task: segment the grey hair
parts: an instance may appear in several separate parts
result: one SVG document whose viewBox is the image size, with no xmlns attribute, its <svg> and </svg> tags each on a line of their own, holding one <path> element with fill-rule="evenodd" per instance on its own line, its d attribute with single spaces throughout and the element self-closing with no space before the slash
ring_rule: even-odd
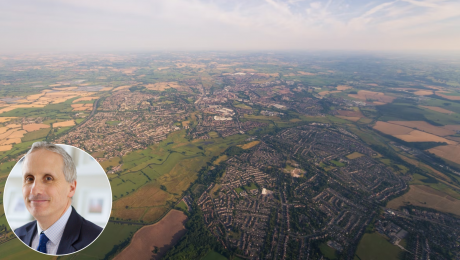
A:
<svg viewBox="0 0 460 260">
<path fill-rule="evenodd" d="M 29 150 L 24 158 L 24 161 L 26 156 L 34 151 L 41 149 L 44 149 L 58 154 L 62 157 L 64 164 L 63 171 L 65 178 L 68 183 L 71 183 L 77 179 L 76 167 L 72 158 L 63 148 L 57 145 L 44 141 L 39 141 L 41 142 L 37 142 L 33 143 L 31 149 Z"/>
</svg>

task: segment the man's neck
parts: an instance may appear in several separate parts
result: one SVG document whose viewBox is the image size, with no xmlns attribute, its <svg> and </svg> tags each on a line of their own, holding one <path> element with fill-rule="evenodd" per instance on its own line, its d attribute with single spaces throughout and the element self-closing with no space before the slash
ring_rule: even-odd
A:
<svg viewBox="0 0 460 260">
<path fill-rule="evenodd" d="M 64 214 L 71 205 L 71 201 L 70 199 L 68 203 L 66 206 L 59 216 L 56 218 L 50 219 L 52 218 L 46 218 L 39 220 L 38 218 L 37 221 L 38 225 L 40 225 L 40 228 L 44 231 L 45 231 L 50 227 L 64 215 Z"/>
</svg>

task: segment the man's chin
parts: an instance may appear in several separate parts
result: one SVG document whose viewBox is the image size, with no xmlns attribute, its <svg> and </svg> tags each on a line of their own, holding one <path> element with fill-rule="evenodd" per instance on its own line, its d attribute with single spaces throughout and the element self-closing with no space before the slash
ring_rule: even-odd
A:
<svg viewBox="0 0 460 260">
<path fill-rule="evenodd" d="M 48 215 L 48 203 L 42 203 L 38 204 L 34 204 L 30 205 L 29 210 L 29 211 L 35 218 L 40 217 L 42 217 Z"/>
</svg>

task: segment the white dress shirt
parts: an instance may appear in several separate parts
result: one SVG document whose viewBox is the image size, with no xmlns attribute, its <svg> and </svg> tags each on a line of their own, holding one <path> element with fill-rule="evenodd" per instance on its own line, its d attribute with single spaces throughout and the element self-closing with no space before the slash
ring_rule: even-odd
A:
<svg viewBox="0 0 460 260">
<path fill-rule="evenodd" d="M 42 231 L 47 236 L 49 240 L 46 246 L 47 254 L 56 255 L 58 247 L 62 238 L 65 227 L 70 216 L 72 209 L 70 205 L 65 213 L 51 226 L 47 230 L 43 231 L 37 221 L 37 232 L 32 240 L 32 249 L 37 250 L 39 243 L 39 238 Z"/>
</svg>

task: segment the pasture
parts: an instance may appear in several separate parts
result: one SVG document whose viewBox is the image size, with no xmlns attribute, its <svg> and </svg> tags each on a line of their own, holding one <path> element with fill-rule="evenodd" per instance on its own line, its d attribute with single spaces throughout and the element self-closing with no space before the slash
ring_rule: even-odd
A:
<svg viewBox="0 0 460 260">
<path fill-rule="evenodd" d="M 185 131 L 179 131 L 169 135 L 167 139 L 144 150 L 133 151 L 122 158 L 123 164 L 121 172 L 109 176 L 114 196 L 114 216 L 122 219 L 141 220 L 145 222 L 151 222 L 160 217 L 180 199 L 183 193 L 197 177 L 198 171 L 203 166 L 214 156 L 221 154 L 228 146 L 236 144 L 248 138 L 244 135 L 237 135 L 224 138 L 216 138 L 215 141 L 197 139 L 192 141 L 185 139 Z M 106 161 L 102 162 L 103 168 L 118 165 L 120 158 L 115 158 L 111 165 Z"/>
<path fill-rule="evenodd" d="M 388 259 L 401 259 L 405 252 L 397 246 L 394 245 L 389 242 L 386 237 L 376 232 L 370 234 L 369 233 L 365 233 L 362 238 L 358 245 L 357 252 L 356 250 L 356 255 L 361 259 L 387 260 Z"/>
</svg>

